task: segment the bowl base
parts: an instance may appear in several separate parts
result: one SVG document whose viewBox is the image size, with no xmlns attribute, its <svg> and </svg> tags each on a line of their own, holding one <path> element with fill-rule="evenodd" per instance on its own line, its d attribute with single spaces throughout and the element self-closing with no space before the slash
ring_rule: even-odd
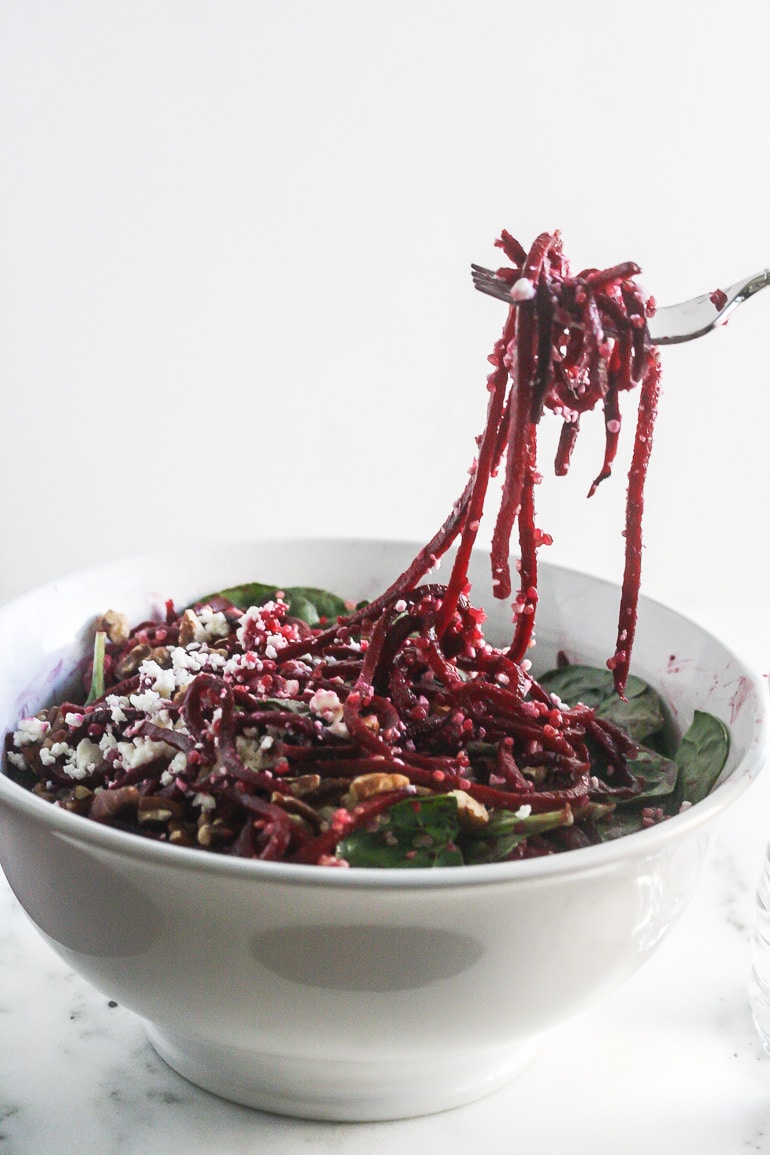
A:
<svg viewBox="0 0 770 1155">
<path fill-rule="evenodd" d="M 160 1057 L 180 1075 L 209 1092 L 242 1105 L 282 1115 L 315 1120 L 346 1122 L 371 1122 L 401 1119 L 434 1113 L 467 1104 L 488 1095 L 515 1078 L 531 1060 L 537 1045 L 532 1041 L 492 1050 L 468 1053 L 449 1059 L 438 1056 L 408 1060 L 345 1061 L 259 1053 L 217 1044 L 145 1023 L 147 1038 Z"/>
</svg>

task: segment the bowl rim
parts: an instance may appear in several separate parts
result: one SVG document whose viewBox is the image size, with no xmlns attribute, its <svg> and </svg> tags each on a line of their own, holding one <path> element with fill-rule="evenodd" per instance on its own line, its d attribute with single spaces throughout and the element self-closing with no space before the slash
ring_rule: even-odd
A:
<svg viewBox="0 0 770 1155">
<path fill-rule="evenodd" d="M 361 867 L 335 867 L 245 859 L 159 842 L 94 822 L 48 803 L 14 781 L 0 768 L 0 806 L 14 810 L 71 842 L 132 860 L 221 877 L 295 885 L 310 884 L 356 890 L 395 890 L 452 889 L 550 879 L 609 870 L 625 860 L 655 857 L 676 840 L 709 824 L 752 784 L 770 753 L 770 704 L 761 676 L 710 631 L 666 603 L 642 594 L 639 606 L 659 607 L 719 646 L 750 685 L 760 706 L 751 743 L 729 775 L 705 799 L 660 823 L 608 842 L 547 856 L 504 862 L 458 867 L 383 870 Z M 99 576 L 133 565 L 162 564 L 191 550 L 283 546 L 341 547 L 359 544 L 420 550 L 422 544 L 398 538 L 288 535 L 268 538 L 248 537 L 222 542 L 210 541 L 204 546 L 177 547 L 132 554 L 59 576 L 24 592 L 0 605 L 0 617 L 24 604 L 88 575 Z M 543 561 L 540 568 L 545 571 L 585 580 L 596 586 L 620 593 L 618 583 L 565 565 Z"/>
</svg>

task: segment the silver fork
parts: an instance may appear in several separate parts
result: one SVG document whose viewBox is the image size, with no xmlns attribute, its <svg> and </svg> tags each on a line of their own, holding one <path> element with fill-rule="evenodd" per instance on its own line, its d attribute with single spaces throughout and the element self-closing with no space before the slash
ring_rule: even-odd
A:
<svg viewBox="0 0 770 1155">
<path fill-rule="evenodd" d="M 717 289 L 677 304 L 658 308 L 648 323 L 652 343 L 660 345 L 675 344 L 691 340 L 704 335 L 719 325 L 724 323 L 731 312 L 739 305 L 770 284 L 770 269 L 766 269 L 745 278 L 724 289 Z M 474 285 L 479 291 L 510 304 L 515 303 L 511 298 L 510 286 L 490 270 L 475 264 L 471 266 Z"/>
</svg>

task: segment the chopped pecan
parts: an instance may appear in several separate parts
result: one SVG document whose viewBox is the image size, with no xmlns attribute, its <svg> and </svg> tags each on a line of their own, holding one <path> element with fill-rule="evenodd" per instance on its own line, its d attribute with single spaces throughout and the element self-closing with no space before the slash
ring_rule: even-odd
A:
<svg viewBox="0 0 770 1155">
<path fill-rule="evenodd" d="M 96 821 L 107 822 L 131 811 L 136 812 L 140 797 L 136 786 L 130 785 L 111 790 L 107 789 L 95 793 L 89 812 L 89 816 Z"/>
<path fill-rule="evenodd" d="M 298 818 L 316 834 L 321 828 L 321 820 L 317 811 L 299 798 L 282 794 L 274 791 L 270 799 L 272 803 L 281 807 L 292 817 Z"/>
<path fill-rule="evenodd" d="M 375 795 L 404 789 L 410 785 L 410 780 L 404 775 L 396 773 L 374 772 L 355 777 L 350 783 L 349 793 L 355 804 Z"/>
<path fill-rule="evenodd" d="M 316 774 L 308 774 L 291 779 L 284 780 L 289 787 L 293 795 L 299 798 L 312 793 L 317 790 L 321 784 L 322 780 L 321 776 Z"/>
<path fill-rule="evenodd" d="M 318 787 L 301 796 L 304 801 L 318 808 L 326 804 L 337 804 L 349 788 L 349 779 L 343 778 L 322 778 Z"/>
<path fill-rule="evenodd" d="M 114 671 L 116 678 L 121 681 L 133 675 L 138 670 L 141 663 L 150 657 L 151 651 L 151 647 L 145 643 L 140 643 L 124 653 L 120 659 L 116 664 Z"/>
<path fill-rule="evenodd" d="M 180 817 L 183 811 L 182 805 L 177 801 L 167 798 L 147 795 L 140 798 L 138 805 L 137 819 L 139 824 L 156 824 L 165 825 L 172 819 Z"/>
<path fill-rule="evenodd" d="M 173 820 L 169 825 L 169 829 L 168 838 L 170 843 L 185 847 L 196 847 L 196 841 L 187 828 L 181 821 Z"/>
<path fill-rule="evenodd" d="M 485 827 L 489 821 L 489 814 L 486 807 L 464 791 L 458 789 L 450 792 L 450 796 L 454 797 L 457 801 L 458 811 L 458 820 L 461 827 L 468 831 L 476 831 Z"/>
<path fill-rule="evenodd" d="M 196 641 L 203 641 L 206 635 L 205 631 L 194 612 L 189 608 L 184 611 L 181 619 L 179 631 L 179 645 L 185 647 Z"/>
<path fill-rule="evenodd" d="M 234 833 L 230 825 L 221 818 L 210 819 L 207 815 L 202 815 L 198 825 L 197 840 L 200 845 L 208 848 L 213 845 L 227 843 L 232 839 Z"/>
<path fill-rule="evenodd" d="M 113 610 L 109 610 L 96 621 L 96 631 L 106 633 L 110 642 L 114 644 L 125 642 L 130 636 L 129 618 L 124 614 Z"/>
<path fill-rule="evenodd" d="M 154 660 L 162 667 L 168 665 L 169 651 L 166 646 L 152 647 L 145 643 L 140 643 L 125 652 L 116 665 L 114 672 L 117 679 L 122 681 L 136 673 L 141 665 L 146 660 Z"/>
<path fill-rule="evenodd" d="M 65 809 L 82 815 L 86 815 L 90 814 L 91 802 L 94 796 L 92 791 L 88 788 L 82 785 L 77 785 L 65 797 L 60 800 L 60 806 Z"/>
</svg>

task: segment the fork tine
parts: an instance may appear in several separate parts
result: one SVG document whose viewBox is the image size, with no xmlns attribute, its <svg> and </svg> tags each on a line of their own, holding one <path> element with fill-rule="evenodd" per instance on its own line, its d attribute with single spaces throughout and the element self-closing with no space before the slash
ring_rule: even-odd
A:
<svg viewBox="0 0 770 1155">
<path fill-rule="evenodd" d="M 489 282 L 500 281 L 500 279 L 495 272 L 479 265 L 474 263 L 471 264 L 472 275 L 475 281 L 476 280 Z"/>
<path fill-rule="evenodd" d="M 493 272 L 475 264 L 471 265 L 473 283 L 477 290 L 509 304 L 513 303 L 510 296 L 510 286 L 503 281 Z"/>
</svg>

